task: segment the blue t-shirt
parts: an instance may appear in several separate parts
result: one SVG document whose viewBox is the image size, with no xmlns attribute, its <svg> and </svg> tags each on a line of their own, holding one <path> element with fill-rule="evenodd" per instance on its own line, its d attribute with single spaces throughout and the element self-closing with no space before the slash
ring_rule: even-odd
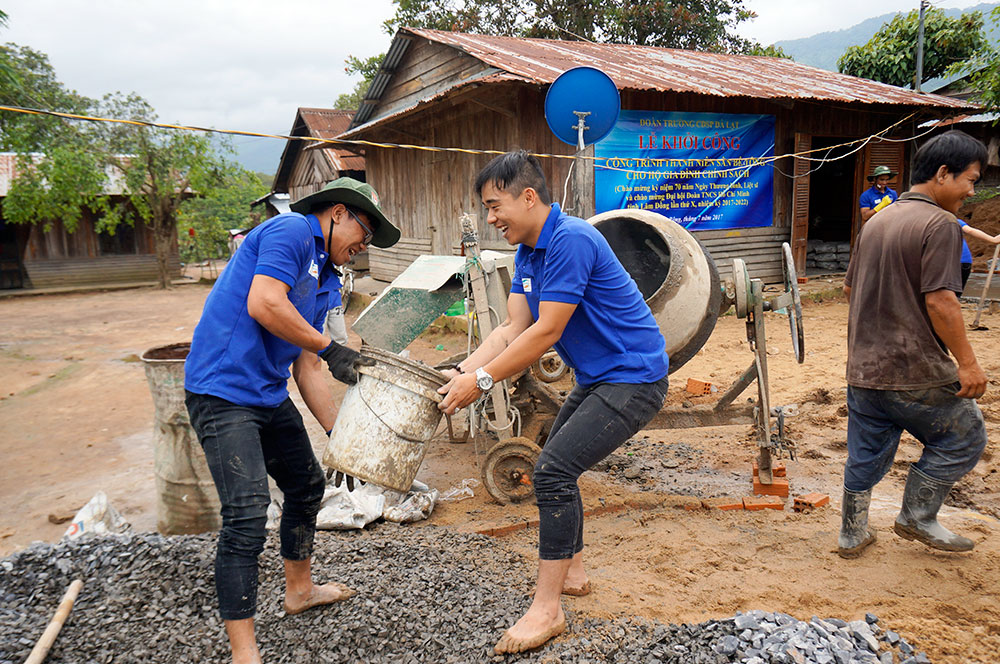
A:
<svg viewBox="0 0 1000 664">
<path fill-rule="evenodd" d="M 576 371 L 577 382 L 585 386 L 603 382 L 638 384 L 656 382 L 667 374 L 669 362 L 662 334 L 635 282 L 622 265 L 601 233 L 584 220 L 563 214 L 557 203 L 553 203 L 535 248 L 521 244 L 515 256 L 515 272 L 511 292 L 525 294 L 533 319 L 538 320 L 540 301 L 560 302 L 577 305 L 555 347 L 561 358 Z"/>
<path fill-rule="evenodd" d="M 898 198 L 898 194 L 892 189 L 887 187 L 885 192 L 879 192 L 874 185 L 861 194 L 859 201 L 859 207 L 862 208 L 874 209 L 883 199 L 887 194 L 894 203 Z"/>
<path fill-rule="evenodd" d="M 972 265 L 973 260 L 970 248 L 967 243 L 964 236 L 965 236 L 963 231 L 962 248 L 960 263 Z M 963 228 L 969 224 L 960 219 L 956 221 Z"/>
<path fill-rule="evenodd" d="M 247 310 L 247 298 L 253 277 L 258 274 L 275 278 L 290 286 L 287 297 L 299 313 L 321 332 L 333 291 L 339 291 L 340 283 L 334 268 L 327 259 L 322 232 L 315 216 L 286 212 L 271 219 L 251 231 L 223 271 L 206 300 L 201 318 L 195 329 L 191 349 L 185 364 L 185 388 L 192 393 L 213 395 L 239 405 L 258 407 L 277 407 L 288 397 L 287 384 L 291 365 L 303 349 L 273 335 L 250 316 Z"/>
</svg>

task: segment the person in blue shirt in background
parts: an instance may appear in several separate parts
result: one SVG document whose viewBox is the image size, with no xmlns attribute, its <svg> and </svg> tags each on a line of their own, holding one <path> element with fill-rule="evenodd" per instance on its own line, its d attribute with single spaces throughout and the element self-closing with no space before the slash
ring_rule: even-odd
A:
<svg viewBox="0 0 1000 664">
<path fill-rule="evenodd" d="M 956 219 L 961 227 L 964 236 L 975 238 L 987 243 L 994 244 L 1000 244 L 1000 234 L 995 236 L 991 236 L 982 231 L 971 226 L 961 219 Z M 961 258 L 960 259 L 963 292 L 971 273 L 973 260 L 970 248 L 966 241 L 965 237 L 963 237 Z"/>
<path fill-rule="evenodd" d="M 439 407 L 450 414 L 487 394 L 495 381 L 503 380 L 530 366 L 552 346 L 576 373 L 577 383 L 559 412 L 531 477 L 540 515 L 538 580 L 533 601 L 525 615 L 501 637 L 494 649 L 497 654 L 537 648 L 566 629 L 560 596 L 589 594 L 590 584 L 582 562 L 583 509 L 577 481 L 581 474 L 611 453 L 653 418 L 662 406 L 667 390 L 668 359 L 663 336 L 636 284 L 614 254 L 603 235 L 586 221 L 566 215 L 550 198 L 539 162 L 522 150 L 496 157 L 479 173 L 474 186 L 487 211 L 487 222 L 502 233 L 508 244 L 518 245 L 507 319 L 486 338 L 477 350 L 447 373 L 450 381 L 438 391 L 445 395 Z"/>
<path fill-rule="evenodd" d="M 872 175 L 867 177 L 868 181 L 873 183 L 871 187 L 861 194 L 859 201 L 862 223 L 866 222 L 877 212 L 898 199 L 898 193 L 888 186 L 889 181 L 898 174 L 888 167 L 882 165 L 875 168 Z"/>
<path fill-rule="evenodd" d="M 390 247 L 401 235 L 382 213 L 378 196 L 372 186 L 343 177 L 292 204 L 290 213 L 280 214 L 249 232 L 208 295 L 185 365 L 186 405 L 220 497 L 222 521 L 215 562 L 215 579 L 220 611 L 229 639 L 235 664 L 261 662 L 254 631 L 258 581 L 257 558 L 264 548 L 266 513 L 270 500 L 267 477 L 272 476 L 285 497 L 279 535 L 286 582 L 284 608 L 287 615 L 351 597 L 353 591 L 339 583 L 313 584 L 310 563 L 317 516 L 326 482 L 300 415 L 288 395 L 289 367 L 305 404 L 328 433 L 337 415 L 320 361 L 324 360 L 335 379 L 350 384 L 358 382 L 357 367 L 374 362 L 321 334 L 333 292 L 341 288 L 336 269 L 369 246 Z"/>
</svg>

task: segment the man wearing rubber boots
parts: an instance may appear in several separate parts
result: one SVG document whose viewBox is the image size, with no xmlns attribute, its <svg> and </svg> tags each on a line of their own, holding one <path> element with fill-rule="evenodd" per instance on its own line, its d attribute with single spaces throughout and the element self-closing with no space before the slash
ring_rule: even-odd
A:
<svg viewBox="0 0 1000 664">
<path fill-rule="evenodd" d="M 439 407 L 450 414 L 488 393 L 494 383 L 527 368 L 552 346 L 576 373 L 577 384 L 558 413 L 534 471 L 533 482 L 540 516 L 538 581 L 533 601 L 525 615 L 503 635 L 495 647 L 495 653 L 518 652 L 538 647 L 565 630 L 565 620 L 560 602 L 561 595 L 586 595 L 591 589 L 582 561 L 583 510 L 577 480 L 582 473 L 607 456 L 647 423 L 661 407 L 667 390 L 668 361 L 664 339 L 634 280 L 625 270 L 602 235 L 586 221 L 564 214 L 557 203 L 551 203 L 543 173 L 536 159 L 521 150 L 496 157 L 479 174 L 474 185 L 487 211 L 487 222 L 503 234 L 509 244 L 518 245 L 507 319 L 485 339 L 480 347 L 449 374 L 451 381 L 439 390 L 445 396 Z"/>
<path fill-rule="evenodd" d="M 284 498 L 279 537 L 286 581 L 284 609 L 288 615 L 350 597 L 354 592 L 338 583 L 313 584 L 310 563 L 316 520 L 325 486 L 324 474 L 314 454 L 300 414 L 288 396 L 289 367 L 306 405 L 326 431 L 332 428 L 337 414 L 320 360 L 324 360 L 335 379 L 350 384 L 357 382 L 357 365 L 373 363 L 321 334 L 332 292 L 341 288 L 336 268 L 370 245 L 388 248 L 398 240 L 401 233 L 384 217 L 374 188 L 350 178 L 341 178 L 291 205 L 292 212 L 276 216 L 250 232 L 223 272 L 207 298 L 186 363 L 186 405 L 219 494 L 222 519 L 215 564 L 215 578 L 220 610 L 236 664 L 261 662 L 254 631 L 258 578 L 257 559 L 265 544 L 266 511 L 270 501 L 267 476 L 273 477 Z"/>
<path fill-rule="evenodd" d="M 986 379 L 968 340 L 957 294 L 963 290 L 959 260 L 962 233 L 955 216 L 963 200 L 972 195 L 987 155 L 984 144 L 962 132 L 950 131 L 930 140 L 916 152 L 910 188 L 898 201 L 872 218 L 859 233 L 843 287 L 850 300 L 847 376 L 848 456 L 845 468 L 842 521 L 837 553 L 846 558 L 856 557 L 877 538 L 867 521 L 872 489 L 891 468 L 902 430 L 908 431 L 924 446 L 920 460 L 910 466 L 900 511 L 893 528 L 898 535 L 944 551 L 970 551 L 975 543 L 950 531 L 937 521 L 938 511 L 954 483 L 974 467 L 988 442 L 982 413 L 974 400 L 985 393 Z M 957 362 L 957 368 L 948 355 L 949 350 Z"/>
</svg>

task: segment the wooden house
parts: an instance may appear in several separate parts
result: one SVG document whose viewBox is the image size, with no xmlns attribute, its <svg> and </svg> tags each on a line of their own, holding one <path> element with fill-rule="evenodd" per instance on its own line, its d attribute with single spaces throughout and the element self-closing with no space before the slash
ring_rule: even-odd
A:
<svg viewBox="0 0 1000 664">
<path fill-rule="evenodd" d="M 771 282 L 781 279 L 780 243 L 791 241 L 800 275 L 804 273 L 806 245 L 810 235 L 827 240 L 852 241 L 859 227 L 858 197 L 867 186 L 866 176 L 878 164 L 886 164 L 901 172 L 893 186 L 905 189 L 909 153 L 920 122 L 969 111 L 969 102 L 915 92 L 775 58 L 717 54 L 639 46 L 504 37 L 402 28 L 397 34 L 349 129 L 340 138 L 397 144 L 505 151 L 517 147 L 541 154 L 569 155 L 576 149 L 555 138 L 542 114 L 547 89 L 563 71 L 585 64 L 607 73 L 619 90 L 622 110 L 661 112 L 773 115 L 774 156 L 798 153 L 805 158 L 784 157 L 773 161 L 773 212 L 769 226 L 694 232 L 727 275 L 732 257 L 743 257 L 752 274 Z M 460 219 L 463 212 L 478 213 L 480 237 L 485 249 L 511 249 L 485 222 L 485 216 L 471 186 L 477 173 L 493 155 L 369 146 L 366 150 L 367 180 L 379 191 L 388 216 L 400 226 L 404 237 L 394 248 L 370 250 L 372 276 L 389 281 L 421 253 L 454 254 L 460 250 Z M 542 158 L 553 198 L 560 202 L 566 195 L 569 160 Z"/>
<path fill-rule="evenodd" d="M 133 226 L 120 225 L 114 234 L 96 231 L 97 218 L 91 210 L 84 210 L 75 232 L 68 232 L 61 220 L 53 220 L 50 227 L 41 224 L 19 225 L 6 222 L 2 215 L 2 203 L 16 174 L 17 154 L 0 152 L 0 289 L 65 287 L 92 284 L 143 283 L 158 281 L 158 270 L 152 229 L 140 221 Z M 180 277 L 180 264 L 177 242 L 174 238 L 170 259 L 171 276 Z M 121 186 L 112 182 L 111 187 Z"/>
<path fill-rule="evenodd" d="M 274 193 L 287 193 L 291 202 L 317 191 L 330 181 L 342 176 L 348 176 L 365 182 L 365 158 L 354 150 L 330 144 L 314 143 L 301 140 L 288 140 L 281 157 L 272 188 Z M 354 111 L 313 108 L 298 108 L 289 136 L 310 136 L 320 138 L 335 138 L 349 127 Z"/>
</svg>

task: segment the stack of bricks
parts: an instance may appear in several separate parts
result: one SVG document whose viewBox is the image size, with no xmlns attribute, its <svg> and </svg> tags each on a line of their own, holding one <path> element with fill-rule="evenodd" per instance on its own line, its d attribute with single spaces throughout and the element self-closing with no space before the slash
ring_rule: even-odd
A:
<svg viewBox="0 0 1000 664">
<path fill-rule="evenodd" d="M 776 463 L 772 465 L 772 482 L 769 484 L 761 483 L 759 476 L 759 469 L 756 460 L 753 464 L 752 478 L 754 495 L 759 496 L 768 496 L 789 497 L 789 483 L 786 477 L 786 469 L 783 463 Z"/>
</svg>

